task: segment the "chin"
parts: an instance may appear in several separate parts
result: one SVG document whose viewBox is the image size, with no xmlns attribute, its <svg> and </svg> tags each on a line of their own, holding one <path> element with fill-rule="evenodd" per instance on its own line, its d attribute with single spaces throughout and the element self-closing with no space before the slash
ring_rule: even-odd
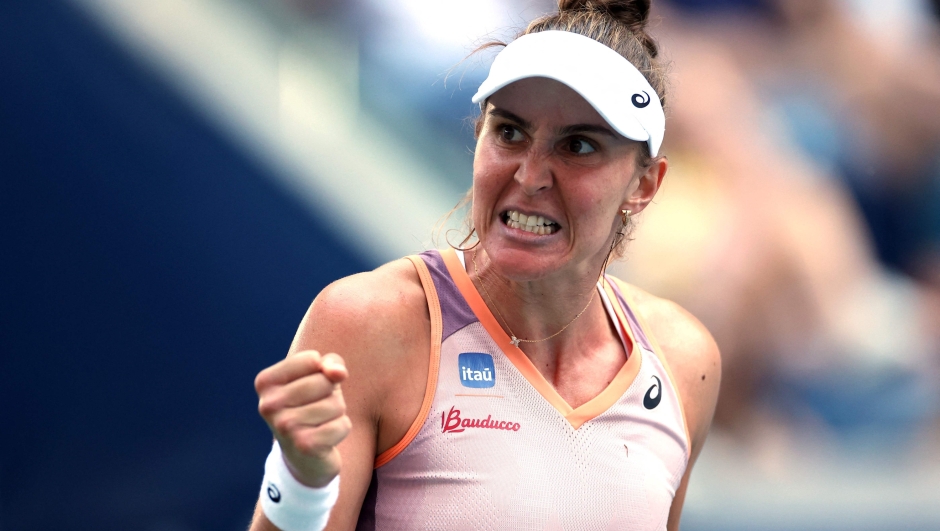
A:
<svg viewBox="0 0 940 531">
<path fill-rule="evenodd" d="M 558 266 L 563 262 L 562 258 L 550 253 L 546 253 L 544 249 L 530 249 L 504 248 L 486 252 L 492 263 L 501 276 L 516 281 L 527 281 L 538 280 L 550 275 L 558 270 Z"/>
</svg>

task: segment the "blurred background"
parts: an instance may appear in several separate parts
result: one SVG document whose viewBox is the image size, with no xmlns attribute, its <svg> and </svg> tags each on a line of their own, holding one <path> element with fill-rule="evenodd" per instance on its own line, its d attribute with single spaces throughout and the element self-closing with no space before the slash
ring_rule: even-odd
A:
<svg viewBox="0 0 940 531">
<path fill-rule="evenodd" d="M 248 526 L 271 437 L 255 410 L 254 374 L 284 356 L 304 310 L 327 282 L 446 242 L 432 239 L 434 225 L 470 186 L 473 146 L 470 97 L 485 74 L 491 52 L 463 59 L 487 38 L 509 39 L 531 19 L 554 8 L 549 0 L 42 0 L 0 2 L 0 531 L 57 530 L 230 531 Z M 617 275 L 687 307 L 712 330 L 724 355 L 723 387 L 713 431 L 693 475 L 682 522 L 685 530 L 940 530 L 940 2 L 925 0 L 657 0 L 651 29 L 672 69 L 665 151 L 671 164 L 663 191 L 640 219 L 627 258 L 612 268 Z"/>
</svg>

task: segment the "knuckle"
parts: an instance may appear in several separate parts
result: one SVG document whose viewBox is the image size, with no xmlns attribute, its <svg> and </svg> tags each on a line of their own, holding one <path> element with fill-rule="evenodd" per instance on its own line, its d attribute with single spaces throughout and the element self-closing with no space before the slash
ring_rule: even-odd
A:
<svg viewBox="0 0 940 531">
<path fill-rule="evenodd" d="M 315 430 L 311 430 L 298 437 L 296 443 L 296 447 L 303 453 L 309 455 L 315 454 L 322 450 L 323 446 L 320 435 Z"/>
<path fill-rule="evenodd" d="M 293 442 L 295 447 L 300 453 L 305 454 L 309 454 L 309 439 L 305 436 L 297 436 Z"/>
<path fill-rule="evenodd" d="M 325 400 L 329 398 L 332 391 L 330 384 L 326 377 L 322 374 L 318 374 L 311 376 L 308 384 L 311 395 L 311 399 L 315 401 Z"/>
<path fill-rule="evenodd" d="M 258 410 L 259 414 L 263 417 L 267 417 L 272 413 L 272 409 L 269 402 L 262 397 L 258 402 Z"/>
<path fill-rule="evenodd" d="M 343 416 L 331 422 L 324 434 L 324 438 L 329 441 L 330 446 L 334 446 L 338 444 L 347 437 L 351 430 L 351 423 L 347 417 Z"/>
<path fill-rule="evenodd" d="M 284 435 L 289 434 L 293 427 L 294 423 L 292 417 L 288 415 L 281 415 L 274 419 L 273 424 L 274 427 L 277 432 Z"/>
<path fill-rule="evenodd" d="M 315 350 L 304 350 L 299 355 L 301 359 L 305 363 L 318 365 L 320 363 L 321 357 L 320 353 Z"/>
<path fill-rule="evenodd" d="M 271 416 L 278 412 L 281 408 L 280 400 L 278 400 L 276 396 L 271 393 L 264 393 L 259 398 L 259 406 L 258 404 L 259 413 L 264 417 Z"/>
<path fill-rule="evenodd" d="M 266 371 L 260 371 L 256 376 L 254 380 L 254 387 L 257 393 L 260 394 L 268 387 L 268 380 Z"/>
<path fill-rule="evenodd" d="M 340 400 L 337 405 L 337 412 L 338 416 L 346 416 L 347 411 L 347 407 L 344 401 Z"/>
<path fill-rule="evenodd" d="M 332 406 L 337 417 L 345 415 L 347 411 L 347 407 L 344 400 L 340 396 L 333 395 L 332 400 Z"/>
</svg>

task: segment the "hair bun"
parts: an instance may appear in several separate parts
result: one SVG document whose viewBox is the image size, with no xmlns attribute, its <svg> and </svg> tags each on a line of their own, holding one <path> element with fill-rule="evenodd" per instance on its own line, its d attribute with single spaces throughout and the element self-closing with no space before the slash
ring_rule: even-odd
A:
<svg viewBox="0 0 940 531">
<path fill-rule="evenodd" d="M 559 15 L 583 13 L 602 13 L 618 23 L 623 25 L 629 29 L 653 58 L 658 57 L 658 47 L 655 41 L 646 31 L 651 5 L 651 0 L 558 0 L 559 10 Z"/>
<path fill-rule="evenodd" d="M 651 0 L 558 0 L 559 12 L 596 11 L 605 13 L 621 23 L 626 25 L 636 32 L 644 32 L 648 21 L 651 4 Z"/>
</svg>

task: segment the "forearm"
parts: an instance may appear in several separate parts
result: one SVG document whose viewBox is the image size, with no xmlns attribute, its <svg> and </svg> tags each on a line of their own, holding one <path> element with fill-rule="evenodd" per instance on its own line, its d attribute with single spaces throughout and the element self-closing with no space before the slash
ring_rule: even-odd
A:
<svg viewBox="0 0 940 531">
<path fill-rule="evenodd" d="M 255 509 L 249 529 L 249 531 L 282 531 L 272 523 L 268 519 L 263 512 L 260 502 L 256 504 Z"/>
</svg>

